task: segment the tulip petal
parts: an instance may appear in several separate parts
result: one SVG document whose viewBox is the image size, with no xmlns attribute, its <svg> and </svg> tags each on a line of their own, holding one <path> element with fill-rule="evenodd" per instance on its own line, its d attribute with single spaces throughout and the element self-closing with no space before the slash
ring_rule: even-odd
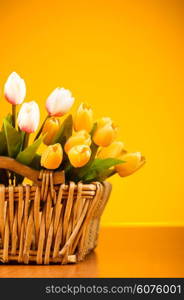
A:
<svg viewBox="0 0 184 300">
<path fill-rule="evenodd" d="M 46 108 L 50 116 L 62 116 L 67 113 L 73 104 L 74 100 L 70 91 L 66 89 L 62 88 L 56 88 L 49 96 L 47 99 L 46 104 Z"/>
<path fill-rule="evenodd" d="M 32 133 L 36 131 L 38 127 L 40 118 L 40 113 L 38 104 L 34 101 L 29 102 L 25 103 L 21 106 L 21 108 L 19 112 L 17 122 L 18 120 L 18 125 L 21 130 L 26 132 L 28 133 Z"/>
<path fill-rule="evenodd" d="M 26 93 L 26 86 L 24 80 L 15 72 L 14 72 L 10 74 L 5 84 L 4 90 L 5 96 L 8 102 L 14 105 L 21 104 L 24 100 Z"/>
<path fill-rule="evenodd" d="M 63 151 L 61 145 L 58 143 L 53 145 L 48 146 L 42 154 L 41 159 L 41 166 L 42 166 L 48 169 L 57 169 L 60 165 L 62 161 L 63 157 Z"/>
</svg>

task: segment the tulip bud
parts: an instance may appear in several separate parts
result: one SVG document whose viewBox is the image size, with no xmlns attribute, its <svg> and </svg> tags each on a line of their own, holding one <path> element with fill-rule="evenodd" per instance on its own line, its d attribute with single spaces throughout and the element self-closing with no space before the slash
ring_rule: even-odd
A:
<svg viewBox="0 0 184 300">
<path fill-rule="evenodd" d="M 121 177 L 129 176 L 130 175 L 136 171 L 145 163 L 145 159 L 141 154 L 140 152 L 136 152 L 134 153 L 129 153 L 125 154 L 120 158 L 125 162 L 123 163 L 115 166 L 115 168 L 116 170 Z"/>
<path fill-rule="evenodd" d="M 74 97 L 73 99 L 71 92 L 69 90 L 62 88 L 56 88 L 50 95 L 47 99 L 46 104 L 46 108 L 50 116 L 62 116 L 68 112 L 72 106 L 74 101 Z"/>
<path fill-rule="evenodd" d="M 90 146 L 91 144 L 91 138 L 90 134 L 86 131 L 84 130 L 83 130 L 76 132 L 75 134 L 68 139 L 64 147 L 66 153 L 68 153 L 69 150 L 73 147 L 77 145 L 86 145 Z"/>
<path fill-rule="evenodd" d="M 93 112 L 90 106 L 85 105 L 87 104 L 82 103 L 78 108 L 78 110 L 76 112 L 74 119 L 74 127 L 76 131 L 85 130 L 88 132 L 90 132 L 92 128 L 93 124 Z"/>
<path fill-rule="evenodd" d="M 97 128 L 95 132 L 94 131 L 93 139 L 94 143 L 99 146 L 106 147 L 110 145 L 114 140 L 116 136 L 117 132 L 117 127 L 115 127 L 111 119 L 110 118 L 104 117 L 97 121 Z"/>
<path fill-rule="evenodd" d="M 73 147 L 69 150 L 68 155 L 71 165 L 75 167 L 76 168 L 81 167 L 87 164 L 90 158 L 91 154 L 91 150 L 89 146 L 85 145 L 78 145 Z"/>
<path fill-rule="evenodd" d="M 124 144 L 121 142 L 116 141 L 114 142 L 107 147 L 101 148 L 97 155 L 97 157 L 101 159 L 112 158 L 117 158 L 125 152 L 127 152 L 124 149 Z"/>
<path fill-rule="evenodd" d="M 50 145 L 51 144 L 54 137 L 58 131 L 59 129 L 60 124 L 58 119 L 53 117 L 48 119 L 47 119 L 44 125 L 42 130 L 42 134 L 45 135 L 46 133 L 46 135 L 43 141 L 46 145 Z"/>
<path fill-rule="evenodd" d="M 18 115 L 18 125 L 20 129 L 21 130 L 28 133 L 32 133 L 36 131 L 38 127 L 40 118 L 40 114 L 38 104 L 34 101 L 30 101 L 32 102 L 25 103 L 22 105 Z"/>
<path fill-rule="evenodd" d="M 60 165 L 62 161 L 63 157 L 63 151 L 61 146 L 62 145 L 58 143 L 53 145 L 48 146 L 46 150 L 42 153 L 41 160 L 41 166 L 46 168 L 49 169 L 57 169 Z"/>
<path fill-rule="evenodd" d="M 6 98 L 8 102 L 14 105 L 21 104 L 24 100 L 26 93 L 26 88 L 24 80 L 15 72 L 14 72 L 10 74 L 5 84 L 4 89 L 5 98 Z"/>
</svg>

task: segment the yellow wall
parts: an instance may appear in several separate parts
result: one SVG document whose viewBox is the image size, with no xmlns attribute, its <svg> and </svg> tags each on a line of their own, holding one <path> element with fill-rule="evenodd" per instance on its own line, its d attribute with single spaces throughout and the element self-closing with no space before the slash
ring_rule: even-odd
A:
<svg viewBox="0 0 184 300">
<path fill-rule="evenodd" d="M 80 101 L 88 101 L 94 108 L 97 116 L 102 115 L 111 116 L 120 127 L 120 137 L 130 151 L 141 151 L 147 156 L 147 165 L 137 173 L 130 177 L 123 179 L 116 177 L 112 179 L 113 187 L 113 193 L 103 218 L 103 225 L 129 222 L 149 222 L 180 223 L 184 222 L 184 186 L 183 182 L 184 166 L 184 129 L 183 54 L 183 12 L 182 1 L 178 0 L 169 1 L 149 0 L 60 0 L 46 1 L 48 0 L 17 1 L 0 1 L 0 80 L 1 96 L 4 82 L 8 75 L 14 70 L 26 79 L 27 87 L 27 100 L 37 100 L 42 108 L 42 119 L 44 115 L 44 102 L 49 93 L 57 86 L 63 86 L 72 90 L 76 100 L 75 108 Z M 1 97 L 0 118 L 10 106 Z"/>
</svg>

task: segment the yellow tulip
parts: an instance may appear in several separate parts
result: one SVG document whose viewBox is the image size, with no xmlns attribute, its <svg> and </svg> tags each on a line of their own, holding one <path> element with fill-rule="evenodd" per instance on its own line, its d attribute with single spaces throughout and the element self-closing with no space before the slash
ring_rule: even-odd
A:
<svg viewBox="0 0 184 300">
<path fill-rule="evenodd" d="M 132 174 L 140 168 L 145 163 L 145 159 L 141 154 L 140 152 L 137 152 L 133 153 L 128 153 L 121 156 L 120 159 L 121 159 L 125 162 L 121 164 L 115 166 L 115 168 L 119 175 L 122 177 L 128 176 Z"/>
<path fill-rule="evenodd" d="M 110 118 L 104 117 L 97 121 L 97 128 L 93 136 L 93 140 L 95 144 L 99 146 L 106 147 L 110 145 L 114 140 L 116 137 L 117 131 L 117 127 L 115 126 Z"/>
<path fill-rule="evenodd" d="M 127 151 L 124 150 L 124 146 L 123 142 L 117 141 L 114 142 L 107 147 L 101 148 L 97 155 L 97 157 L 101 159 L 112 158 L 117 158 L 121 155 Z"/>
<path fill-rule="evenodd" d="M 69 150 L 73 147 L 77 145 L 86 145 L 90 146 L 91 144 L 91 138 L 90 134 L 86 131 L 84 130 L 83 130 L 76 132 L 75 134 L 68 139 L 64 147 L 65 152 L 68 153 Z"/>
<path fill-rule="evenodd" d="M 47 119 L 44 125 L 42 132 L 42 134 L 46 134 L 46 135 L 43 141 L 46 145 L 50 145 L 51 144 L 54 137 L 58 131 L 59 129 L 60 124 L 58 119 L 53 117 L 48 119 Z"/>
<path fill-rule="evenodd" d="M 69 150 L 68 155 L 71 165 L 75 167 L 76 168 L 81 167 L 87 164 L 90 158 L 91 154 L 91 150 L 89 146 L 85 145 L 78 145 L 73 147 Z"/>
<path fill-rule="evenodd" d="M 88 132 L 90 132 L 92 128 L 93 124 L 93 111 L 90 106 L 89 106 L 84 103 L 82 103 L 78 108 L 74 117 L 74 127 L 76 131 L 85 130 Z"/>
<path fill-rule="evenodd" d="M 55 169 L 59 167 L 62 161 L 63 157 L 63 151 L 61 145 L 58 143 L 53 145 L 48 146 L 42 154 L 41 159 L 41 166 L 42 166 L 48 169 Z"/>
</svg>

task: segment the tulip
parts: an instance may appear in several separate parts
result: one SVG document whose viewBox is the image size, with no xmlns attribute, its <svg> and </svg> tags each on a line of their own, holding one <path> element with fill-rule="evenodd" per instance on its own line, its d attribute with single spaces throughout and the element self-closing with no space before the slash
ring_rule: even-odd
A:
<svg viewBox="0 0 184 300">
<path fill-rule="evenodd" d="M 46 168 L 49 169 L 57 169 L 60 165 L 62 161 L 63 157 L 63 151 L 61 146 L 62 145 L 58 143 L 53 145 L 48 146 L 42 154 L 41 159 L 41 166 Z"/>
<path fill-rule="evenodd" d="M 110 118 L 104 117 L 97 121 L 97 128 L 94 133 L 93 138 L 94 143 L 99 146 L 106 147 L 110 145 L 114 140 L 116 136 L 117 132 L 117 129 Z"/>
<path fill-rule="evenodd" d="M 43 141 L 46 145 L 50 145 L 51 144 L 54 137 L 58 131 L 59 129 L 60 124 L 58 119 L 53 117 L 48 119 L 47 119 L 44 125 L 42 130 L 42 134 L 44 135 L 46 134 L 46 136 L 45 136 Z"/>
<path fill-rule="evenodd" d="M 124 149 L 124 144 L 121 142 L 116 141 L 114 142 L 107 147 L 101 148 L 97 155 L 97 157 L 101 159 L 112 158 L 117 158 L 121 155 L 126 152 Z"/>
<path fill-rule="evenodd" d="M 93 124 L 93 112 L 90 106 L 85 105 L 87 104 L 82 103 L 78 108 L 78 110 L 76 112 L 74 119 L 74 127 L 76 131 L 85 130 L 88 132 L 90 132 L 92 128 Z"/>
<path fill-rule="evenodd" d="M 26 93 L 26 86 L 24 80 L 15 72 L 14 72 L 10 74 L 5 84 L 4 90 L 5 96 L 8 102 L 14 105 L 21 104 L 24 100 Z"/>
<path fill-rule="evenodd" d="M 74 135 L 69 138 L 66 143 L 64 148 L 66 153 L 68 153 L 69 150 L 73 147 L 79 145 L 85 145 L 90 146 L 91 144 L 91 138 L 90 134 L 86 131 L 84 130 L 80 130 L 82 131 L 79 131 L 75 133 L 74 134 Z"/>
<path fill-rule="evenodd" d="M 4 89 L 5 98 L 6 98 L 8 102 L 12 104 L 12 123 L 13 127 L 16 127 L 16 105 L 22 103 L 25 97 L 26 93 L 26 88 L 24 80 L 15 72 L 14 72 L 10 74 L 5 84 Z"/>
<path fill-rule="evenodd" d="M 68 112 L 72 106 L 74 101 L 74 97 L 73 99 L 71 92 L 69 90 L 62 88 L 56 88 L 49 96 L 47 99 L 46 104 L 46 108 L 50 116 L 58 116 L 58 117 L 62 116 Z"/>
<path fill-rule="evenodd" d="M 78 145 L 71 148 L 68 153 L 69 160 L 72 166 L 75 166 L 73 167 L 77 168 L 81 167 L 87 164 L 90 158 L 91 154 L 91 150 L 89 146 L 85 145 Z"/>
<path fill-rule="evenodd" d="M 18 117 L 18 125 L 20 129 L 21 130 L 27 133 L 32 133 L 36 131 L 38 127 L 40 118 L 39 106 L 38 105 L 35 101 L 30 101 L 32 102 L 24 103 L 22 106 L 19 112 Z"/>
<path fill-rule="evenodd" d="M 125 162 L 121 164 L 115 166 L 115 168 L 119 175 L 122 177 L 128 176 L 132 174 L 140 168 L 145 163 L 145 159 L 141 154 L 140 152 L 137 152 L 133 153 L 129 153 L 125 154 L 120 158 Z"/>
</svg>

